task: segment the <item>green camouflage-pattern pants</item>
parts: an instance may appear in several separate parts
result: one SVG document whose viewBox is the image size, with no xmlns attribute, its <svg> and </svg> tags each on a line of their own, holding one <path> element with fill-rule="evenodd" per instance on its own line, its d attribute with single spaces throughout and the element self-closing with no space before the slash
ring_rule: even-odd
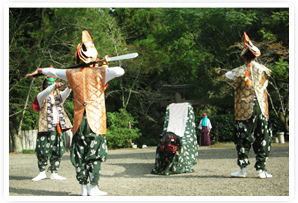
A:
<svg viewBox="0 0 298 203">
<path fill-rule="evenodd" d="M 193 108 L 189 102 L 188 107 L 188 112 L 186 124 L 186 128 L 183 136 L 180 141 L 180 145 L 181 144 L 175 154 L 170 154 L 170 155 L 162 153 L 159 146 L 157 146 L 155 160 L 155 165 L 154 169 L 150 172 L 153 174 L 166 175 L 184 173 L 189 173 L 194 172 L 193 165 L 197 164 L 198 160 L 198 149 L 196 133 L 195 126 L 195 118 Z M 164 134 L 166 133 L 169 120 L 169 106 L 166 111 L 163 133 Z"/>
<path fill-rule="evenodd" d="M 271 149 L 272 136 L 272 132 L 271 128 L 268 123 L 269 119 L 263 116 L 261 110 L 257 101 L 254 101 L 253 114 L 249 120 L 243 121 L 236 121 L 234 131 L 234 141 L 237 152 L 237 163 L 240 168 L 243 168 L 250 164 L 248 156 L 252 144 L 254 151 L 256 155 L 256 161 L 255 166 L 256 170 L 263 169 L 261 170 L 266 170 L 266 162 L 270 153 Z"/>
<path fill-rule="evenodd" d="M 55 126 L 55 131 L 51 132 L 42 132 L 38 133 L 36 143 L 35 153 L 37 157 L 38 161 L 38 167 L 40 172 L 42 172 L 46 170 L 46 168 L 48 160 L 50 161 L 50 166 L 48 170 L 52 172 L 57 172 L 60 166 L 60 164 L 62 156 L 65 152 L 65 148 L 64 135 L 63 133 L 59 134 L 57 133 L 57 129 Z"/>
<path fill-rule="evenodd" d="M 108 150 L 105 135 L 97 135 L 92 132 L 88 124 L 87 120 L 84 116 L 76 134 L 73 136 L 71 149 L 70 152 L 70 159 L 72 164 L 76 170 L 76 177 L 80 184 L 84 184 L 85 185 L 90 182 L 93 185 L 98 185 L 99 180 L 100 176 L 101 162 L 106 162 Z"/>
</svg>

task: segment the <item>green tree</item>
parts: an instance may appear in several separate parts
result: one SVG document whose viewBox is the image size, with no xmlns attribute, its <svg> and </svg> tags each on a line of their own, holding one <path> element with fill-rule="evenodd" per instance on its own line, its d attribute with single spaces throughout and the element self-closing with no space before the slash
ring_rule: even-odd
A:
<svg viewBox="0 0 298 203">
<path fill-rule="evenodd" d="M 108 112 L 107 115 L 107 121 L 108 127 L 106 137 L 108 145 L 108 148 L 121 148 L 130 146 L 133 141 L 137 138 L 141 136 L 141 135 L 138 128 L 134 127 L 134 126 L 137 122 L 133 117 L 132 115 L 127 112 L 124 108 L 123 108 L 116 112 Z"/>
</svg>

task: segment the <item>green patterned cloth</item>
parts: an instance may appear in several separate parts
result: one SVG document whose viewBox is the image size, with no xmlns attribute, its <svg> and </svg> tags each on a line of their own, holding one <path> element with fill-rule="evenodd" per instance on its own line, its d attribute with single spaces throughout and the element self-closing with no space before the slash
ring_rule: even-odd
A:
<svg viewBox="0 0 298 203">
<path fill-rule="evenodd" d="M 37 137 L 36 144 L 35 152 L 38 160 L 38 167 L 40 172 L 45 171 L 49 159 L 50 165 L 49 169 L 52 173 L 53 171 L 57 172 L 60 166 L 61 159 L 66 150 L 65 147 L 64 139 L 64 135 L 63 133 L 59 134 L 57 133 L 57 129 L 55 125 L 53 132 L 39 132 Z"/>
<path fill-rule="evenodd" d="M 236 147 L 237 153 L 237 163 L 240 168 L 244 168 L 250 164 L 249 157 L 249 153 L 252 145 L 255 155 L 256 153 L 256 162 L 254 167 L 258 170 L 266 170 L 266 162 L 269 156 L 271 149 L 271 144 L 273 136 L 271 127 L 269 125 L 269 119 L 263 116 L 257 100 L 254 101 L 253 113 L 252 117 L 248 120 L 242 121 L 235 121 L 234 134 L 234 142 Z"/>
<path fill-rule="evenodd" d="M 86 117 L 84 116 L 76 134 L 73 136 L 71 149 L 70 150 L 70 160 L 76 171 L 76 177 L 80 184 L 84 184 L 85 185 L 90 182 L 91 185 L 98 185 L 100 177 L 101 163 L 107 160 L 108 153 L 107 144 L 106 140 L 105 135 L 97 135 L 92 132 L 89 125 Z"/>
<path fill-rule="evenodd" d="M 180 140 L 181 145 L 177 151 L 174 155 L 167 155 L 161 152 L 158 145 L 156 151 L 155 163 L 155 167 L 151 173 L 154 174 L 166 175 L 184 173 L 194 172 L 193 166 L 198 162 L 198 149 L 196 133 L 195 126 L 195 118 L 193 109 L 192 105 L 188 102 L 188 112 L 186 122 L 186 127 L 184 132 L 184 136 Z M 165 122 L 164 123 L 163 134 L 167 133 L 167 129 L 169 122 L 169 105 L 166 110 Z"/>
</svg>

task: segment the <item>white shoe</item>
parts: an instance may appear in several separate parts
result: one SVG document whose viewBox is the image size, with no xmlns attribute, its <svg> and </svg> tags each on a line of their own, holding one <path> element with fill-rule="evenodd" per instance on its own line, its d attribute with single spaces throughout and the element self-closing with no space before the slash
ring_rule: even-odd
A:
<svg viewBox="0 0 298 203">
<path fill-rule="evenodd" d="M 106 192 L 99 190 L 99 189 L 96 184 L 95 186 L 91 185 L 90 185 L 89 195 L 92 196 L 103 196 L 107 195 L 107 192 Z"/>
<path fill-rule="evenodd" d="M 88 194 L 88 186 L 86 185 L 81 185 L 82 192 L 81 195 L 83 196 L 87 196 Z"/>
<path fill-rule="evenodd" d="M 36 177 L 31 180 L 35 182 L 38 181 L 39 181 L 46 178 L 46 174 L 44 170 L 43 172 L 40 172 Z"/>
<path fill-rule="evenodd" d="M 272 178 L 273 176 L 272 175 L 267 173 L 267 172 L 263 170 L 259 170 L 258 178 L 263 179 L 268 178 Z"/>
<path fill-rule="evenodd" d="M 54 172 L 54 174 L 53 172 L 50 178 L 52 180 L 66 180 L 66 178 L 58 175 L 58 174 Z"/>
<path fill-rule="evenodd" d="M 234 173 L 231 173 L 232 178 L 233 177 L 246 178 L 247 176 L 247 169 L 245 168 L 243 168 L 238 171 Z"/>
</svg>

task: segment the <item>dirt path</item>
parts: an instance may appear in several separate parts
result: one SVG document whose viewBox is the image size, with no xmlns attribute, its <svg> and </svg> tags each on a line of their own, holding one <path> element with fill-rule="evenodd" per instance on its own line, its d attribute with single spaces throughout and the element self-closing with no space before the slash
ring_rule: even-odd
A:
<svg viewBox="0 0 298 203">
<path fill-rule="evenodd" d="M 257 173 L 254 168 L 255 156 L 251 150 L 250 157 L 251 164 L 248 168 L 248 178 L 243 179 L 239 178 L 231 178 L 230 173 L 238 170 L 236 163 L 236 153 L 234 148 L 229 146 L 219 147 L 199 147 L 199 162 L 194 167 L 197 172 L 167 176 L 155 175 L 150 174 L 151 170 L 154 166 L 155 156 L 155 147 L 150 147 L 143 149 L 132 149 L 110 150 L 108 160 L 102 166 L 100 184 L 100 188 L 104 191 L 108 192 L 108 196 L 289 196 L 289 148 L 288 144 L 274 144 L 267 165 L 268 172 L 272 174 L 274 178 L 262 180 L 257 178 Z M 69 160 L 69 153 L 66 153 L 63 157 L 59 173 L 68 179 L 64 181 L 53 181 L 48 178 L 38 182 L 33 182 L 30 180 L 38 174 L 37 163 L 35 154 L 9 154 L 9 196 L 75 196 L 80 194 L 80 186 L 75 178 L 75 171 Z M 50 177 L 49 171 L 47 176 Z"/>
</svg>

